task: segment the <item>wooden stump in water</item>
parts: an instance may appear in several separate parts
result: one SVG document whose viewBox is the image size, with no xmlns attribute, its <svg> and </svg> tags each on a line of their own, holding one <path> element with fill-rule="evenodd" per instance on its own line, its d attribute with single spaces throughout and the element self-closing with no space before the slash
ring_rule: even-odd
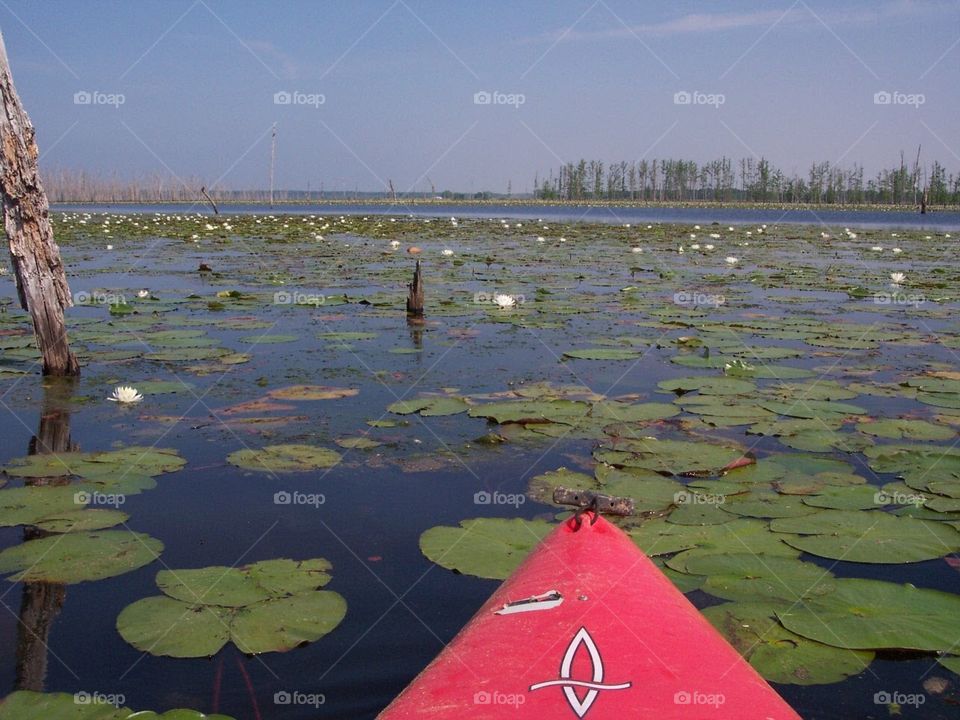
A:
<svg viewBox="0 0 960 720">
<path fill-rule="evenodd" d="M 422 280 L 420 260 L 418 260 L 416 266 L 412 282 L 408 284 L 408 294 L 406 307 L 408 315 L 422 316 L 424 313 L 424 290 Z"/>
<path fill-rule="evenodd" d="M 79 375 L 80 368 L 75 356 L 70 352 L 64 320 L 64 308 L 71 306 L 72 301 L 65 273 L 49 220 L 49 205 L 41 184 L 37 167 L 38 151 L 34 130 L 15 90 L 3 39 L 0 34 L 0 196 L 20 303 L 31 315 L 38 347 L 43 357 L 43 374 L 48 375 Z"/>
</svg>

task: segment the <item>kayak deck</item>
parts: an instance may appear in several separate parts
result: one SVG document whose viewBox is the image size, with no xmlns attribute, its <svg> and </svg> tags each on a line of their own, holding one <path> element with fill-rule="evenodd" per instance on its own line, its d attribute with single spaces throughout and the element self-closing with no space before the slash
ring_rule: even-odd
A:
<svg viewBox="0 0 960 720">
<path fill-rule="evenodd" d="M 468 718 L 610 719 L 641 718 L 673 719 L 800 720 L 796 714 L 619 528 L 587 512 L 581 524 L 571 519 L 553 531 L 501 586 L 439 656 L 379 715 L 380 720 Z"/>
</svg>

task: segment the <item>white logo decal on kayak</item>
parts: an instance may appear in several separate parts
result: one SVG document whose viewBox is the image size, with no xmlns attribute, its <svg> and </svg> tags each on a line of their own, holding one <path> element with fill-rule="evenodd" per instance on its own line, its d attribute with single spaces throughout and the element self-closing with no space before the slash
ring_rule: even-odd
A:
<svg viewBox="0 0 960 720">
<path fill-rule="evenodd" d="M 585 627 L 581 627 L 568 646 L 561 664 L 559 679 L 541 682 L 530 686 L 528 690 L 532 691 L 547 687 L 561 686 L 566 699 L 574 713 L 580 718 L 584 717 L 598 697 L 600 690 L 622 690 L 631 687 L 632 683 L 603 684 L 604 669 L 601 655 L 593 639 Z M 571 675 L 574 658 L 581 647 L 586 649 L 593 669 L 591 681 L 575 680 Z M 575 688 L 588 688 L 582 699 L 577 695 Z"/>
</svg>

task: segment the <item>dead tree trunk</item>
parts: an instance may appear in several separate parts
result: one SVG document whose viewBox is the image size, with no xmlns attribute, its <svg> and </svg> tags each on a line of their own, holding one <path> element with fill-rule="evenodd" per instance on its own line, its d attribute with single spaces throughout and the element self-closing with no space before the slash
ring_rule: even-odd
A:
<svg viewBox="0 0 960 720">
<path fill-rule="evenodd" d="M 214 201 L 207 192 L 205 187 L 201 187 L 200 192 L 205 197 L 212 207 L 215 214 L 216 215 L 220 214 L 219 213 L 216 203 Z"/>
<path fill-rule="evenodd" d="M 51 375 L 80 375 L 80 366 L 69 348 L 64 320 L 64 308 L 73 305 L 64 269 L 48 217 L 49 205 L 41 184 L 37 167 L 38 153 L 34 130 L 15 90 L 3 39 L 0 34 L 0 157 L 0 190 L 5 225 L 21 306 L 31 314 L 38 347 L 43 357 L 43 373 Z"/>
<path fill-rule="evenodd" d="M 424 313 L 424 290 L 422 281 L 420 261 L 418 259 L 412 282 L 408 284 L 408 295 L 406 307 L 408 315 L 422 316 Z"/>
</svg>

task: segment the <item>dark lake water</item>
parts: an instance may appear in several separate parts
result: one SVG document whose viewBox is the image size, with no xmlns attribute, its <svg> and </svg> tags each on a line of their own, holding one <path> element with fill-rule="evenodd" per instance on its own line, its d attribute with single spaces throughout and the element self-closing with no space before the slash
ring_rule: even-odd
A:
<svg viewBox="0 0 960 720">
<path fill-rule="evenodd" d="M 424 530 L 474 517 L 553 518 L 559 508 L 530 500 L 519 507 L 475 505 L 478 490 L 526 493 L 531 477 L 563 466 L 592 473 L 598 438 L 588 433 L 552 437 L 462 414 L 436 418 L 390 413 L 389 404 L 426 393 L 456 395 L 477 404 L 539 382 L 578 386 L 627 401 L 671 403 L 675 395 L 658 391 L 659 380 L 726 372 L 695 363 L 706 354 L 689 336 L 699 336 L 715 356 L 748 359 L 762 348 L 786 349 L 785 359 L 752 362 L 810 371 L 809 380 L 755 379 L 758 393 L 796 382 L 833 382 L 857 389 L 854 402 L 872 419 L 907 415 L 956 429 L 960 409 L 923 404 L 898 384 L 920 374 L 957 370 L 959 279 L 954 263 L 958 214 L 911 215 L 892 213 L 817 213 L 734 210 L 443 206 L 442 213 L 476 220 L 424 222 L 441 210 L 420 205 L 407 220 L 391 206 L 278 207 L 265 227 L 259 206 L 224 207 L 229 219 L 154 217 L 155 207 L 57 208 L 53 214 L 72 290 L 95 300 L 67 311 L 85 372 L 65 398 L 44 387 L 28 344 L 17 341 L 30 327 L 15 305 L 12 278 L 0 275 L 0 365 L 26 374 L 0 378 L 0 468 L 31 453 L 31 441 L 53 408 L 66 409 L 71 444 L 84 451 L 139 445 L 175 448 L 188 464 L 157 479 L 157 488 L 126 497 L 127 526 L 164 542 L 159 560 L 119 576 L 62 587 L 62 602 L 46 612 L 46 643 L 32 643 L 23 619 L 34 617 L 39 603 L 25 584 L 0 581 L 0 696 L 19 688 L 121 695 L 135 709 L 190 707 L 242 719 L 373 718 L 445 646 L 497 586 L 497 582 L 448 571 L 424 558 L 418 543 Z M 329 559 L 333 566 L 328 587 L 347 599 L 346 618 L 327 637 L 288 652 L 246 657 L 231 644 L 211 659 L 175 659 L 140 653 L 117 633 L 116 618 L 127 605 L 157 593 L 158 570 L 244 564 L 280 557 Z M 889 707 L 873 702 L 876 693 L 925 693 L 923 682 L 934 675 L 950 679 L 952 690 L 900 709 L 903 718 L 956 718 L 957 678 L 928 654 L 880 653 L 866 668 L 841 682 L 821 685 L 777 684 L 776 689 L 808 720 L 890 717 Z M 898 565 L 803 557 L 842 577 L 873 578 L 960 594 L 960 574 L 940 557 Z M 283 443 L 305 443 L 338 450 L 343 460 L 330 470 L 275 475 L 244 470 L 225 460 L 234 451 Z M 649 432 L 707 442 L 735 441 L 764 459 L 781 454 L 810 455 L 770 437 L 748 436 L 743 425 L 713 425 L 686 411 Z M 356 388 L 357 396 L 238 410 L 237 405 L 297 383 Z M 426 323 L 409 325 L 402 306 L 413 260 L 404 248 L 421 246 L 427 285 Z M 220 354 L 178 358 L 157 334 L 170 330 L 197 330 Z M 105 400 L 114 386 L 152 381 L 183 385 L 126 408 Z M 813 454 L 844 461 L 866 483 L 881 486 L 896 475 L 872 472 L 860 451 L 831 447 Z M 629 360 L 576 360 L 563 352 L 584 347 L 638 348 Z M 282 491 L 324 494 L 320 507 L 277 505 L 273 496 Z M 324 695 L 322 707 L 277 705 L 273 698 L 283 692 Z M 0 527 L 0 550 L 25 543 L 24 527 Z M 500 311 L 484 300 L 499 292 L 524 298 L 513 310 Z M 345 449 L 335 441 L 364 435 L 383 444 L 370 450 Z M 678 302 L 678 293 L 724 297 L 719 306 Z M 613 225 L 679 222 L 650 230 L 576 223 L 574 219 Z M 131 314 L 113 314 L 99 297 L 125 299 Z M 324 298 L 314 306 L 296 306 L 276 293 Z M 687 596 L 701 609 L 721 601 L 698 589 Z M 510 230 L 487 218 L 545 222 Z M 98 211 L 148 214 L 106 223 Z M 46 668 L 26 678 L 22 652 Z M 507 441 L 490 447 L 476 441 L 492 431 Z M 904 271 L 909 283 L 891 289 L 889 273 Z M 174 215 L 205 208 L 178 206 L 159 210 Z M 717 245 L 711 252 L 690 250 L 696 241 Z M 862 441 L 853 422 L 839 432 Z M 863 228 L 856 239 L 843 234 L 843 226 Z M 394 427 L 371 427 L 378 420 L 398 421 Z M 762 234 L 743 226 L 768 223 Z"/>
<path fill-rule="evenodd" d="M 709 224 L 714 222 L 738 225 L 759 223 L 817 225 L 826 227 L 891 228 L 905 228 L 939 230 L 960 230 L 960 211 L 932 211 L 925 215 L 915 212 L 893 211 L 818 209 L 759 209 L 731 208 L 598 206 L 584 205 L 441 204 L 335 203 L 318 205 L 304 204 L 280 204 L 271 208 L 268 204 L 238 203 L 220 205 L 221 214 L 290 214 L 411 215 L 417 217 L 449 217 L 503 218 L 517 220 L 545 220 L 555 222 L 594 222 L 620 224 L 663 223 Z M 54 205 L 55 209 L 64 211 L 137 213 L 164 212 L 210 212 L 209 205 L 202 203 L 188 204 L 135 204 L 99 205 L 70 204 Z"/>
</svg>

